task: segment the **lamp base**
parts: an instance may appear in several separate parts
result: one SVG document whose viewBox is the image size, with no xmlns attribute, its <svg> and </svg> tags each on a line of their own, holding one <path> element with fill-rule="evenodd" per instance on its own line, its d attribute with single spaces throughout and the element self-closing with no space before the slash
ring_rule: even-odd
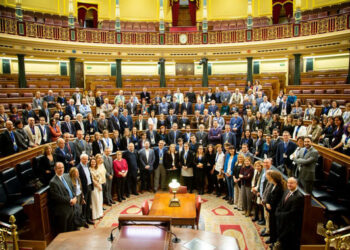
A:
<svg viewBox="0 0 350 250">
<path fill-rule="evenodd" d="M 180 207 L 180 202 L 178 198 L 172 198 L 169 203 L 169 207 Z"/>
</svg>

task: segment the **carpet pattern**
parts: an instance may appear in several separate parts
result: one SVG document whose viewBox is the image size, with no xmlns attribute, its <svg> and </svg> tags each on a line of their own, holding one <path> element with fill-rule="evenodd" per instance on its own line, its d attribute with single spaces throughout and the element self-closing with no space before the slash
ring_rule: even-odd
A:
<svg viewBox="0 0 350 250">
<path fill-rule="evenodd" d="M 221 198 L 217 198 L 215 195 L 205 194 L 206 195 L 201 195 L 203 202 L 201 206 L 201 211 L 199 223 L 199 230 L 202 230 L 217 233 L 227 236 L 231 236 L 236 238 L 241 250 L 256 249 L 267 249 L 268 247 L 264 242 L 264 238 L 260 237 L 259 233 L 262 227 L 252 222 L 250 218 L 245 217 L 240 211 L 234 210 L 232 205 L 230 205 Z M 118 218 L 119 214 L 142 214 L 141 209 L 142 203 L 148 198 L 151 207 L 154 194 L 147 192 L 138 196 L 133 195 L 125 201 L 116 204 L 111 207 L 105 206 L 106 210 L 104 212 L 104 217 L 95 223 L 95 227 L 114 227 L 118 225 Z"/>
</svg>

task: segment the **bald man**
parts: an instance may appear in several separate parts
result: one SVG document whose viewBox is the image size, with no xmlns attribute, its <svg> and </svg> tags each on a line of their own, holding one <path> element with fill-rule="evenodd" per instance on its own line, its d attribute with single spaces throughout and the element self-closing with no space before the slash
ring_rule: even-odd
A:
<svg viewBox="0 0 350 250">
<path fill-rule="evenodd" d="M 297 180 L 293 177 L 289 177 L 287 184 L 287 189 L 284 194 L 276 210 L 277 233 L 278 231 L 277 239 L 282 249 L 286 250 L 290 250 L 299 249 L 300 245 L 300 235 L 302 223 L 303 210 L 304 204 L 304 198 L 303 194 L 299 190 Z"/>
</svg>

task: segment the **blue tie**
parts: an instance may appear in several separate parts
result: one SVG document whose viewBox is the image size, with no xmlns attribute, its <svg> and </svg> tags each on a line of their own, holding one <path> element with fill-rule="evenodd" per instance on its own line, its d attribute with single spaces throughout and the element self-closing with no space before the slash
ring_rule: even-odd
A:
<svg viewBox="0 0 350 250">
<path fill-rule="evenodd" d="M 62 175 L 61 179 L 63 183 L 69 194 L 71 200 L 73 197 L 73 195 L 64 177 Z"/>
<path fill-rule="evenodd" d="M 10 132 L 10 136 L 13 143 L 15 153 L 16 152 L 17 152 L 18 147 L 17 146 L 16 141 L 15 143 L 15 138 L 13 132 Z"/>
<path fill-rule="evenodd" d="M 303 156 L 305 156 L 307 152 L 307 149 L 305 149 Z"/>
</svg>

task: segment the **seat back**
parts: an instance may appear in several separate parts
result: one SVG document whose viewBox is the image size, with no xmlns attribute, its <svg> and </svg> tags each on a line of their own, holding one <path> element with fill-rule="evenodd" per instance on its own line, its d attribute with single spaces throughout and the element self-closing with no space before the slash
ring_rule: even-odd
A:
<svg viewBox="0 0 350 250">
<path fill-rule="evenodd" d="M 16 176 L 16 173 L 15 168 L 9 168 L 1 172 L 1 181 L 3 182 Z"/>
<path fill-rule="evenodd" d="M 340 164 L 335 162 L 332 162 L 328 177 L 327 182 L 327 186 L 335 190 L 340 190 L 345 186 L 346 182 L 346 168 Z"/>
<path fill-rule="evenodd" d="M 148 200 L 145 200 L 144 203 L 143 203 L 141 208 L 143 216 L 144 215 L 148 215 L 149 213 L 149 205 Z"/>
<path fill-rule="evenodd" d="M 33 160 L 32 166 L 34 173 L 36 176 L 40 176 L 40 164 L 39 166 L 41 159 L 45 157 L 44 155 L 40 155 L 40 156 L 35 157 Z"/>
<path fill-rule="evenodd" d="M 33 180 L 36 178 L 33 170 L 32 165 L 30 160 L 28 160 L 26 161 L 21 163 L 17 165 L 17 172 L 21 181 L 22 185 L 25 186 L 32 180 Z"/>
<path fill-rule="evenodd" d="M 17 197 L 13 199 L 15 199 L 19 197 L 21 197 L 22 193 L 21 192 L 21 184 L 17 176 L 15 176 L 3 182 L 4 187 L 8 196 Z"/>
<path fill-rule="evenodd" d="M 0 184 L 0 208 L 4 207 L 6 205 L 7 199 L 7 195 L 5 190 L 2 184 Z"/>
</svg>

